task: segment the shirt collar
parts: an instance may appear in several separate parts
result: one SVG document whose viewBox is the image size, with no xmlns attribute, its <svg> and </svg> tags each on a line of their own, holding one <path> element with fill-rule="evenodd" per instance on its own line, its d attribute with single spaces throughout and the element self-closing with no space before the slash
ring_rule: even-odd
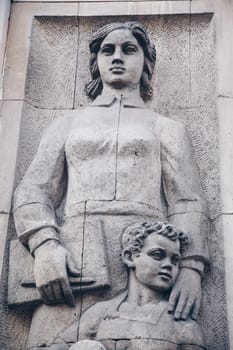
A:
<svg viewBox="0 0 233 350">
<path fill-rule="evenodd" d="M 123 107 L 136 108 L 146 108 L 145 105 L 144 101 L 140 98 L 142 97 L 136 98 L 131 96 L 123 95 L 119 96 L 111 95 L 106 95 L 102 94 L 104 95 L 100 95 L 92 102 L 91 106 L 105 107 L 109 107 L 111 106 L 118 101 L 118 103 L 121 99 Z"/>
</svg>

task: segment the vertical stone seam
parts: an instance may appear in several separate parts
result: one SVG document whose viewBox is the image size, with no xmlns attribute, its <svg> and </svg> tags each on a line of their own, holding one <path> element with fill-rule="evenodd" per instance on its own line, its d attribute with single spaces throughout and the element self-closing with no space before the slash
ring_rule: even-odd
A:
<svg viewBox="0 0 233 350">
<path fill-rule="evenodd" d="M 75 109 L 76 96 L 77 84 L 78 67 L 79 57 L 79 51 L 80 35 L 79 20 L 78 16 L 76 20 L 77 22 L 78 31 L 77 40 L 77 46 L 76 59 L 75 76 L 74 82 L 73 99 L 73 104 L 72 109 Z"/>
<path fill-rule="evenodd" d="M 189 40 L 188 44 L 189 60 L 189 102 L 190 108 L 192 105 L 192 73 L 191 69 L 192 59 L 192 52 L 191 33 L 192 15 L 192 5 L 191 0 L 189 0 Z"/>
<path fill-rule="evenodd" d="M 82 314 L 83 299 L 83 295 L 81 285 L 82 285 L 83 267 L 84 259 L 85 239 L 85 233 L 86 217 L 86 213 L 87 201 L 85 201 L 84 210 L 83 227 L 82 240 L 82 244 L 81 261 L 81 268 L 80 285 L 80 308 L 78 324 L 77 331 L 77 342 L 79 339 L 79 333 L 80 325 L 80 321 Z"/>
<path fill-rule="evenodd" d="M 117 178 L 118 162 L 118 145 L 119 133 L 120 121 L 122 105 L 122 94 L 120 97 L 119 109 L 118 116 L 118 121 L 116 137 L 116 149 L 115 166 L 115 185 L 114 200 L 116 200 L 117 190 Z"/>
</svg>

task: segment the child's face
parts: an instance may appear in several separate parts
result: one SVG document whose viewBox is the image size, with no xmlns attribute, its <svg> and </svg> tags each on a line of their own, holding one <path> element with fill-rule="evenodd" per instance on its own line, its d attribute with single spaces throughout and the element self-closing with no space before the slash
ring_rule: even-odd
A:
<svg viewBox="0 0 233 350">
<path fill-rule="evenodd" d="M 180 253 L 180 245 L 179 240 L 173 241 L 155 233 L 151 233 L 144 241 L 144 245 L 141 250 L 138 256 L 133 255 L 132 259 L 134 263 L 136 277 L 138 281 L 147 286 L 153 289 L 160 291 L 168 291 L 173 285 L 178 275 L 179 269 L 179 263 L 181 258 Z"/>
</svg>

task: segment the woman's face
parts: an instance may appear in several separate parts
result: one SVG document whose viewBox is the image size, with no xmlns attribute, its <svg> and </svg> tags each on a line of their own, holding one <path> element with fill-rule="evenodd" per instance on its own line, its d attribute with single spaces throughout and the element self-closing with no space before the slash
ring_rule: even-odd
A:
<svg viewBox="0 0 233 350">
<path fill-rule="evenodd" d="M 142 48 L 130 30 L 126 29 L 118 29 L 109 33 L 103 41 L 97 56 L 97 62 L 101 78 L 104 86 L 107 86 L 118 89 L 129 88 L 139 84 L 142 75 L 144 63 L 144 53 Z"/>
</svg>

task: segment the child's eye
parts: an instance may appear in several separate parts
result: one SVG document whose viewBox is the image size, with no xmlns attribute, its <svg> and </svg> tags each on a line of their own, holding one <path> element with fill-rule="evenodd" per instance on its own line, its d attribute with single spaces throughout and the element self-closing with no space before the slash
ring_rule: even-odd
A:
<svg viewBox="0 0 233 350">
<path fill-rule="evenodd" d="M 160 250 L 155 250 L 157 251 L 153 251 L 148 254 L 155 260 L 162 260 L 164 257 L 164 252 Z"/>
<path fill-rule="evenodd" d="M 172 255 L 171 262 L 174 266 L 175 265 L 179 264 L 181 259 L 180 258 L 178 255 L 176 256 L 177 255 L 173 256 Z"/>
</svg>

